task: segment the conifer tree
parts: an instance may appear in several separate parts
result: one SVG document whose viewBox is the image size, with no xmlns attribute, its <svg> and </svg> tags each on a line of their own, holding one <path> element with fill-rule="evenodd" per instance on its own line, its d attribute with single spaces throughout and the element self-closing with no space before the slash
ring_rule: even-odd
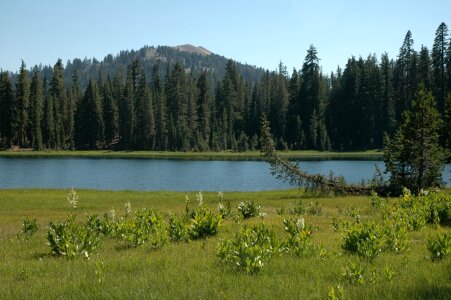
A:
<svg viewBox="0 0 451 300">
<path fill-rule="evenodd" d="M 17 136 L 17 129 L 19 125 L 19 108 L 13 93 L 12 84 L 8 75 L 7 72 L 1 72 L 0 77 L 0 133 L 5 137 L 7 146 L 10 147 L 12 146 L 14 141 Z"/>
<path fill-rule="evenodd" d="M 49 99 L 52 103 L 54 116 L 53 115 L 55 147 L 67 148 L 66 140 L 68 129 L 69 123 L 68 125 L 67 102 L 67 94 L 65 86 L 64 75 L 64 70 L 61 59 L 58 59 L 57 63 L 53 66 L 53 76 L 50 82 Z"/>
<path fill-rule="evenodd" d="M 32 147 L 37 150 L 43 150 L 43 140 L 41 126 L 41 120 L 43 116 L 43 83 L 39 71 L 35 71 L 32 78 L 31 82 L 30 97 L 30 123 L 31 127 L 30 134 L 31 138 L 30 142 Z"/>
<path fill-rule="evenodd" d="M 28 129 L 29 121 L 28 117 L 29 111 L 30 85 L 28 71 L 24 62 L 22 61 L 16 86 L 16 100 L 18 108 L 18 126 L 17 131 L 18 143 L 21 147 L 27 145 L 28 141 Z"/>
<path fill-rule="evenodd" d="M 140 80 L 138 84 L 136 95 L 136 129 L 137 147 L 140 149 L 144 149 L 148 150 L 153 148 L 155 132 L 155 124 L 153 108 L 151 95 L 146 79 L 144 72 L 142 72 L 140 76 Z"/>
<path fill-rule="evenodd" d="M 103 102 L 103 116 L 105 128 L 105 141 L 107 146 L 115 141 L 118 134 L 118 110 L 116 100 L 113 95 L 112 89 L 113 89 L 111 80 L 109 76 L 108 77 L 102 88 Z"/>
<path fill-rule="evenodd" d="M 43 88 L 44 86 L 44 108 L 43 127 L 42 125 L 43 133 L 43 138 L 46 148 L 52 149 L 56 148 L 55 127 L 54 114 L 55 116 L 54 109 L 54 105 L 53 107 L 54 102 L 47 91 L 47 81 L 48 80 L 44 79 Z"/>
<path fill-rule="evenodd" d="M 83 97 L 79 102 L 76 114 L 77 125 L 75 133 L 75 137 L 76 147 L 79 149 L 96 149 L 100 147 L 104 139 L 104 126 L 102 114 L 101 102 L 99 93 L 96 82 L 94 80 L 90 80 Z"/>
<path fill-rule="evenodd" d="M 201 135 L 203 140 L 208 142 L 210 136 L 211 128 L 211 95 L 209 89 L 209 85 L 206 71 L 204 71 L 199 78 L 197 83 L 197 87 L 199 91 L 198 95 L 197 104 L 197 110 L 198 122 L 200 129 Z"/>
<path fill-rule="evenodd" d="M 446 73 L 445 69 L 446 67 L 446 58 L 448 46 L 448 28 L 446 24 L 442 22 L 437 29 L 432 50 L 432 62 L 434 85 L 434 95 L 437 100 L 438 108 L 439 112 L 443 114 L 445 98 L 447 94 Z"/>
<path fill-rule="evenodd" d="M 441 123 L 431 92 L 426 91 L 423 85 L 421 85 L 416 99 L 413 103 L 412 111 L 406 111 L 403 116 L 403 122 L 398 131 L 392 139 L 386 138 L 384 148 L 384 158 L 386 169 L 390 174 L 390 180 L 392 185 L 399 188 L 406 187 L 415 192 L 419 192 L 421 189 L 440 186 L 442 184 L 441 180 L 441 176 L 444 165 L 444 158 L 443 151 L 439 144 L 439 130 Z"/>
<path fill-rule="evenodd" d="M 157 150 L 168 150 L 168 136 L 166 108 L 166 100 L 162 83 L 160 79 L 159 72 L 159 66 L 160 62 L 158 61 L 152 68 L 152 92 L 153 98 L 155 105 L 155 124 L 156 144 L 155 146 Z"/>
</svg>

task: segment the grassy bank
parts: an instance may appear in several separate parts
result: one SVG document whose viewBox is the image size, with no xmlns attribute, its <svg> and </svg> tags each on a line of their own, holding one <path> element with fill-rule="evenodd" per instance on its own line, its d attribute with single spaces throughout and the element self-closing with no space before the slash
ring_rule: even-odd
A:
<svg viewBox="0 0 451 300">
<path fill-rule="evenodd" d="M 0 157 L 77 157 L 110 158 L 149 158 L 172 159 L 189 159 L 210 160 L 214 159 L 229 160 L 262 160 L 261 153 L 258 151 L 236 152 L 227 151 L 215 152 L 183 152 L 161 151 L 111 151 L 107 150 L 87 151 L 36 151 L 30 150 L 14 151 L 4 150 L 0 152 Z M 382 159 L 382 152 L 376 150 L 357 152 L 337 152 L 304 150 L 306 151 L 280 151 L 279 154 L 283 157 L 291 159 L 378 159 Z"/>
<path fill-rule="evenodd" d="M 224 221 L 217 236 L 198 241 L 171 243 L 158 250 L 151 250 L 145 245 L 135 248 L 124 248 L 118 240 L 108 237 L 102 239 L 98 253 L 87 260 L 80 257 L 71 260 L 50 256 L 50 249 L 46 242 L 46 232 L 49 222 L 62 220 L 72 213 L 77 213 L 77 222 L 83 222 L 85 214 L 97 213 L 102 214 L 114 208 L 118 216 L 123 215 L 124 203 L 129 200 L 133 211 L 144 207 L 156 209 L 168 219 L 168 212 L 179 215 L 185 208 L 185 194 L 175 192 L 140 192 L 122 191 L 118 192 L 83 190 L 78 191 L 79 199 L 78 207 L 74 209 L 67 205 L 65 190 L 0 190 L 0 296 L 6 299 L 18 298 L 47 299 L 61 298 L 166 299 L 246 299 L 326 299 L 331 287 L 342 286 L 346 297 L 352 299 L 446 299 L 451 293 L 451 259 L 433 262 L 428 257 L 427 238 L 439 232 L 451 232 L 450 227 L 444 226 L 437 230 L 430 224 L 418 231 L 407 232 L 410 242 L 409 250 L 401 255 L 385 251 L 373 263 L 366 263 L 365 284 L 348 284 L 342 274 L 347 266 L 358 260 L 356 255 L 347 254 L 341 249 L 343 233 L 334 231 L 332 224 L 333 220 L 351 220 L 344 211 L 356 211 L 362 220 L 376 219 L 380 211 L 371 206 L 369 197 L 329 197 L 304 199 L 305 205 L 317 201 L 322 210 L 320 214 L 304 216 L 306 223 L 313 226 L 313 243 L 322 245 L 326 251 L 325 257 L 300 257 L 290 254 L 273 258 L 257 275 L 247 275 L 224 264 L 216 257 L 217 245 L 223 239 L 233 238 L 239 226 L 233 217 Z M 226 193 L 223 198 L 231 200 L 234 215 L 238 214 L 235 206 L 242 201 L 251 200 L 262 206 L 261 211 L 267 214 L 263 219 L 259 217 L 241 221 L 246 224 L 257 224 L 263 222 L 273 228 L 277 235 L 284 236 L 282 220 L 289 217 L 287 213 L 280 215 L 276 210 L 292 207 L 300 197 L 299 190 L 241 193 Z M 24 217 L 37 218 L 38 232 L 27 240 L 17 239 Z M 215 193 L 204 193 L 204 202 L 212 211 L 216 211 L 218 199 Z M 367 280 L 371 270 L 378 270 L 379 279 L 373 283 Z M 387 269 L 393 273 L 391 280 L 385 273 Z M 195 195 L 191 194 L 190 199 L 195 200 Z"/>
</svg>

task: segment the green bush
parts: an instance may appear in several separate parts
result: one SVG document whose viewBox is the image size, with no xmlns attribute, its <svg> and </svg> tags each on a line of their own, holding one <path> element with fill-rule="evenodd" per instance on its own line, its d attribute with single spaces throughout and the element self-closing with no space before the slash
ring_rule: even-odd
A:
<svg viewBox="0 0 451 300">
<path fill-rule="evenodd" d="M 88 229 L 96 232 L 105 236 L 107 236 L 111 234 L 114 229 L 115 225 L 114 221 L 106 212 L 103 217 L 99 217 L 99 215 L 98 214 L 88 215 L 86 217 L 87 219 L 85 224 Z"/>
<path fill-rule="evenodd" d="M 116 236 L 128 242 L 130 246 L 135 247 L 148 243 L 152 249 L 160 248 L 166 244 L 167 244 L 167 234 L 162 217 L 152 209 L 148 209 L 144 208 L 137 211 L 132 219 L 123 219 L 121 222 L 117 223 L 116 232 Z"/>
<path fill-rule="evenodd" d="M 440 260 L 442 259 L 451 257 L 451 234 L 447 233 L 440 234 L 440 233 L 434 238 L 430 237 L 428 240 L 428 245 L 427 247 L 431 254 L 431 259 L 435 261 L 436 260 Z"/>
<path fill-rule="evenodd" d="M 187 221 L 182 218 L 175 215 L 170 215 L 169 222 L 168 233 L 169 231 L 169 237 L 171 241 L 185 241 L 189 239 L 188 232 Z"/>
<path fill-rule="evenodd" d="M 253 274 L 258 273 L 265 264 L 267 262 L 274 256 L 280 253 L 281 246 L 279 241 L 276 237 L 274 231 L 264 224 L 249 227 L 245 225 L 241 226 L 238 232 L 233 240 L 227 240 L 221 241 L 218 245 L 217 255 L 223 262 L 235 267 L 240 270 L 248 274 Z"/>
<path fill-rule="evenodd" d="M 220 226 L 222 222 L 222 215 L 219 214 L 215 215 L 205 206 L 200 206 L 194 211 L 194 215 L 190 222 L 188 233 L 189 237 L 193 240 L 204 238 L 216 235 Z"/>
<path fill-rule="evenodd" d="M 27 217 L 23 220 L 22 224 L 22 228 L 21 233 L 20 235 L 26 239 L 30 237 L 35 233 L 37 232 L 38 228 L 36 219 L 30 219 Z"/>
<path fill-rule="evenodd" d="M 289 237 L 285 239 L 283 245 L 286 252 L 295 254 L 298 256 L 306 257 L 314 255 L 317 251 L 310 240 L 312 235 L 312 231 L 309 226 L 305 225 L 305 220 L 301 217 L 302 218 L 296 219 L 291 218 L 283 220 L 284 229 L 289 235 Z"/>
<path fill-rule="evenodd" d="M 259 216 L 261 206 L 255 205 L 253 201 L 247 201 L 245 202 L 241 202 L 238 206 L 237 208 L 239 212 L 240 212 L 244 220 L 245 219 L 254 217 Z"/>
<path fill-rule="evenodd" d="M 358 223 L 350 226 L 345 232 L 343 237 L 343 241 L 342 248 L 347 251 L 357 254 L 362 257 L 366 259 L 371 260 L 375 259 L 381 252 L 384 246 L 383 235 L 378 225 L 372 222 L 365 223 Z"/>
<path fill-rule="evenodd" d="M 63 256 L 69 259 L 81 255 L 87 258 L 94 253 L 95 254 L 100 240 L 97 233 L 85 226 L 82 226 L 75 223 L 75 214 L 62 223 L 56 223 L 50 222 L 49 228 L 47 234 L 48 245 L 50 246 L 53 255 Z"/>
</svg>

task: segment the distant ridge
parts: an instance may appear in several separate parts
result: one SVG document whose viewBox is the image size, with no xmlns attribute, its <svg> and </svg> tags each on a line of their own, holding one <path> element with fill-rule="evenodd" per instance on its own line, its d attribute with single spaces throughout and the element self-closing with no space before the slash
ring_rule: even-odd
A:
<svg viewBox="0 0 451 300">
<path fill-rule="evenodd" d="M 181 51 L 183 51 L 191 53 L 196 53 L 202 55 L 207 56 L 212 54 L 212 52 L 205 48 L 201 46 L 199 46 L 197 47 L 190 44 L 186 44 L 184 45 L 180 45 L 173 47 Z"/>
</svg>

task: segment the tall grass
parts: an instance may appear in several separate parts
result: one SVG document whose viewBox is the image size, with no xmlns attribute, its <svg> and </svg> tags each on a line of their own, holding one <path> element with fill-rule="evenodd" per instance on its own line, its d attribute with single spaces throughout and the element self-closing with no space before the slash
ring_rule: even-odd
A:
<svg viewBox="0 0 451 300">
<path fill-rule="evenodd" d="M 275 211 L 283 206 L 290 207 L 296 204 L 300 194 L 298 190 L 249 193 L 224 193 L 223 201 L 230 200 L 236 216 L 236 208 L 240 202 L 252 201 L 261 206 L 260 211 L 267 214 L 264 218 L 237 219 L 233 217 L 225 220 L 216 236 L 189 242 L 173 242 L 158 250 L 141 247 L 132 248 L 120 247 L 116 239 L 107 237 L 99 244 L 98 253 L 87 259 L 79 258 L 68 260 L 52 256 L 46 241 L 46 231 L 50 221 L 65 221 L 69 214 L 76 213 L 81 219 L 86 214 L 102 214 L 114 208 L 118 217 L 124 215 L 124 203 L 129 202 L 131 206 L 131 215 L 141 208 L 151 208 L 161 213 L 167 221 L 170 214 L 182 214 L 185 210 L 185 194 L 174 192 L 138 192 L 124 191 L 118 192 L 77 190 L 78 200 L 76 209 L 67 206 L 66 190 L 0 190 L 0 299 L 108 298 L 211 299 L 217 298 L 236 299 L 250 298 L 259 299 L 326 299 L 331 287 L 342 286 L 346 297 L 353 299 L 447 299 L 451 293 L 451 259 L 432 261 L 428 249 L 428 237 L 444 232 L 450 234 L 450 226 L 442 225 L 438 229 L 429 224 L 418 231 L 408 231 L 410 246 L 408 251 L 401 254 L 389 251 L 381 253 L 373 262 L 362 262 L 367 275 L 375 269 L 381 278 L 373 283 L 367 281 L 363 284 L 349 284 L 342 275 L 350 263 L 359 263 L 359 257 L 341 249 L 343 234 L 332 227 L 333 217 L 351 222 L 357 213 L 362 221 L 378 219 L 381 210 L 372 207 L 370 197 L 328 197 L 308 199 L 322 206 L 321 214 L 307 214 L 302 216 L 312 229 L 311 242 L 322 246 L 327 252 L 326 257 L 313 256 L 309 257 L 288 254 L 275 257 L 256 275 L 248 275 L 222 263 L 216 256 L 218 244 L 221 240 L 232 239 L 240 225 L 254 226 L 263 222 L 281 238 L 288 237 L 281 222 L 291 215 L 278 215 Z M 24 218 L 36 219 L 38 231 L 26 240 L 18 238 Z M 203 193 L 203 202 L 212 211 L 217 211 L 218 199 L 217 193 Z M 386 278 L 385 271 L 387 267 L 394 273 L 391 281 Z M 194 192 L 188 196 L 195 199 Z M 391 204 L 399 199 L 390 199 Z"/>
</svg>

